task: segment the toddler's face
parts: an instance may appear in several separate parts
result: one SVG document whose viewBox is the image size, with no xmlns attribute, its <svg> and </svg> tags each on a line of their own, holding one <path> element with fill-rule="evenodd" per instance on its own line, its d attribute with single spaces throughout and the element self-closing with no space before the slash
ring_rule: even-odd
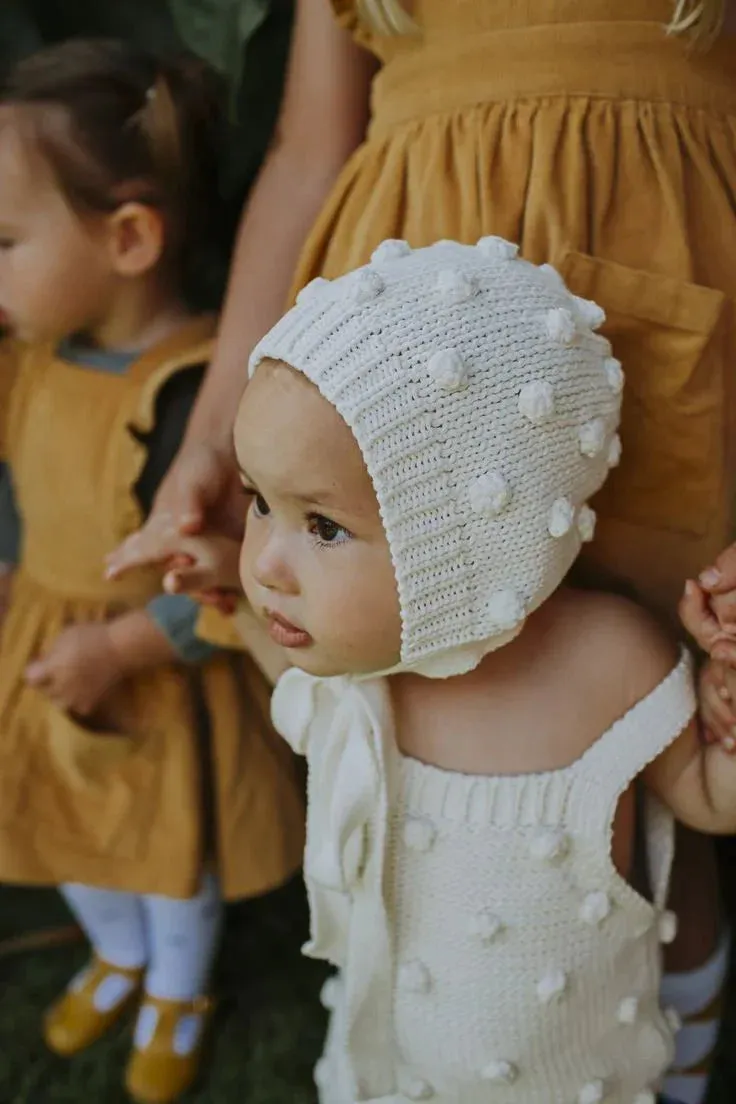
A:
<svg viewBox="0 0 736 1104">
<path fill-rule="evenodd" d="M 400 660 L 401 620 L 393 566 L 373 487 L 354 436 L 335 410 L 305 377 L 284 364 L 264 361 L 246 389 L 236 421 L 235 440 L 237 456 L 250 502 L 241 559 L 241 579 L 250 603 L 275 640 L 286 649 L 291 663 L 314 675 L 363 674 L 389 669 Z"/>
<path fill-rule="evenodd" d="M 103 310 L 110 283 L 110 267 L 103 236 L 99 231 L 105 220 L 91 218 L 83 220 L 70 208 L 42 156 L 22 134 L 12 108 L 2 107 L 0 111 L 0 313 L 3 321 L 23 340 L 32 342 L 60 338 L 85 329 L 96 322 L 96 312 Z"/>
</svg>

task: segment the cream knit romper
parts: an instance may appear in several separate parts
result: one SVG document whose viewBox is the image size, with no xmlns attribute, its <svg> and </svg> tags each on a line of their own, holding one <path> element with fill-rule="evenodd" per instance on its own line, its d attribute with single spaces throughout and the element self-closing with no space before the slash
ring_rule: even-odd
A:
<svg viewBox="0 0 736 1104">
<path fill-rule="evenodd" d="M 332 961 L 341 971 L 326 984 L 322 998 L 332 1014 L 326 1049 L 315 1073 L 321 1104 L 433 1102 L 448 1104 L 653 1104 L 657 1081 L 672 1057 L 674 1018 L 659 1008 L 660 944 L 674 938 L 675 918 L 665 908 L 673 845 L 673 818 L 655 798 L 647 798 L 644 822 L 654 903 L 647 902 L 615 871 L 611 857 L 611 828 L 617 802 L 630 783 L 687 726 L 695 707 L 689 659 L 685 655 L 670 676 L 568 768 L 538 774 L 480 777 L 450 773 L 401 757 L 396 748 L 386 679 L 361 684 L 346 678 L 322 680 L 291 670 L 276 690 L 273 712 L 276 726 L 308 760 L 310 781 L 306 875 L 312 914 L 312 939 L 305 953 Z"/>
</svg>

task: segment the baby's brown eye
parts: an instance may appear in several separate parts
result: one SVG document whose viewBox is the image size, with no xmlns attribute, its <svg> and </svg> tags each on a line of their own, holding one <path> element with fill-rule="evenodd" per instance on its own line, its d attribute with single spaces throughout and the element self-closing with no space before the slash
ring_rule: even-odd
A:
<svg viewBox="0 0 736 1104">
<path fill-rule="evenodd" d="M 334 541 L 340 532 L 340 527 L 332 521 L 326 518 L 317 518 L 315 524 L 316 530 L 320 538 L 327 543 Z"/>
<path fill-rule="evenodd" d="M 253 508 L 256 516 L 263 517 L 267 516 L 270 512 L 270 508 L 262 495 L 257 493 L 254 495 Z"/>
<path fill-rule="evenodd" d="M 310 531 L 317 539 L 318 543 L 325 545 L 338 545 L 350 539 L 351 535 L 346 529 L 330 519 L 324 516 L 315 514 L 311 516 L 309 520 L 310 526 Z"/>
</svg>

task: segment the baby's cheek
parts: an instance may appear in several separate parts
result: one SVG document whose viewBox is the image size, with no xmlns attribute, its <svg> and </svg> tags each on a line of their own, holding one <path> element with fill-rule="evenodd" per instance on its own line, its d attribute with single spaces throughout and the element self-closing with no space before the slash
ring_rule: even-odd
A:
<svg viewBox="0 0 736 1104">
<path fill-rule="evenodd" d="M 389 579 L 389 585 L 376 588 L 364 585 L 360 597 L 360 602 L 355 604 L 352 613 L 351 624 L 344 627 L 351 632 L 355 641 L 361 641 L 356 651 L 360 652 L 361 668 L 369 670 L 384 670 L 393 667 L 399 662 L 401 647 L 401 621 L 398 600 Z"/>
</svg>

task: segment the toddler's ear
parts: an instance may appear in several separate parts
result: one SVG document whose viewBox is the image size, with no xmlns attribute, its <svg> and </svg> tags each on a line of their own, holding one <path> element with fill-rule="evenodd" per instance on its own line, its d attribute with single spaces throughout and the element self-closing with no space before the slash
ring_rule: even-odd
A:
<svg viewBox="0 0 736 1104">
<path fill-rule="evenodd" d="M 118 207 L 108 219 L 108 247 L 112 264 L 118 274 L 125 277 L 139 277 L 151 271 L 158 263 L 163 255 L 165 243 L 165 229 L 163 217 L 155 208 L 136 202 L 125 202 Z"/>
</svg>

